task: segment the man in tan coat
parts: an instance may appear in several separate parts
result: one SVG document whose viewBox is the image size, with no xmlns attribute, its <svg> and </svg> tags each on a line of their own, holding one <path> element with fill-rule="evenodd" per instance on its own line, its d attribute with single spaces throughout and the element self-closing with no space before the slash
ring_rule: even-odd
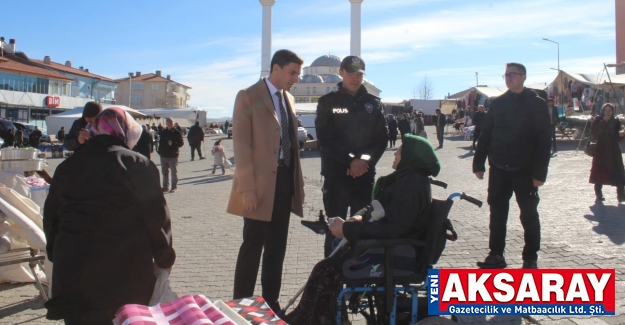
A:
<svg viewBox="0 0 625 325">
<path fill-rule="evenodd" d="M 298 81 L 303 61 L 298 55 L 288 50 L 280 50 L 275 53 L 272 59 L 270 76 L 239 92 L 235 101 L 233 120 L 234 129 L 233 140 L 236 168 L 227 212 L 236 215 L 244 217 L 243 238 L 236 265 L 234 284 L 234 299 L 253 296 L 262 250 L 263 266 L 261 275 L 262 295 L 270 307 L 276 312 L 280 310 L 278 300 L 280 291 L 283 263 L 286 250 L 290 213 L 303 217 L 304 186 L 298 149 L 297 134 L 297 122 L 293 107 L 294 99 L 287 91 Z"/>
</svg>

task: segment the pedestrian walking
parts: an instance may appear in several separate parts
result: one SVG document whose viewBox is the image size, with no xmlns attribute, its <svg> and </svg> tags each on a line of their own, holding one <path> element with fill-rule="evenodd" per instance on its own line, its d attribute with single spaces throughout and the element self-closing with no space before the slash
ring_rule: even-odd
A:
<svg viewBox="0 0 625 325">
<path fill-rule="evenodd" d="M 398 132 L 398 125 L 397 121 L 393 115 L 389 113 L 388 118 L 388 135 L 389 143 L 388 148 L 392 148 L 395 146 L 397 138 Z"/>
<path fill-rule="evenodd" d="M 488 202 L 490 206 L 490 220 L 489 253 L 485 260 L 476 264 L 481 268 L 505 268 L 507 264 L 504 255 L 510 199 L 514 192 L 520 210 L 520 217 L 524 232 L 525 245 L 522 252 L 523 268 L 536 268 L 541 236 L 539 216 L 537 209 L 539 202 L 538 187 L 542 186 L 546 179 L 549 165 L 551 145 L 549 115 L 546 102 L 530 89 L 524 87 L 526 76 L 526 67 L 519 63 L 507 63 L 504 77 L 508 90 L 493 101 L 486 116 L 473 161 L 473 171 L 478 179 L 483 179 L 486 159 L 489 160 Z"/>
<path fill-rule="evenodd" d="M 262 266 L 261 277 L 262 295 L 269 306 L 276 312 L 280 311 L 279 299 L 281 286 L 283 265 L 286 249 L 291 211 L 302 218 L 303 214 L 304 186 L 297 141 L 297 126 L 294 111 L 295 99 L 288 92 L 292 85 L 298 81 L 303 61 L 298 55 L 288 50 L 278 50 L 271 60 L 271 71 L 268 78 L 263 78 L 249 88 L 239 91 L 235 101 L 233 116 L 233 122 L 238 125 L 233 131 L 233 142 L 236 167 L 227 212 L 231 214 L 243 217 L 243 239 L 237 259 L 234 277 L 234 299 L 253 296 L 262 252 Z"/>
<path fill-rule="evenodd" d="M 151 158 L 152 146 L 153 144 L 151 135 L 149 134 L 148 127 L 147 125 L 142 125 L 142 131 L 139 139 L 135 146 L 132 150 L 141 154 L 148 158 L 149 161 Z"/>
<path fill-rule="evenodd" d="M 550 98 L 547 102 L 548 106 L 550 122 L 551 131 L 550 134 L 552 141 L 552 147 L 553 147 L 552 151 L 553 153 L 557 152 L 556 139 L 556 129 L 559 123 L 559 115 L 557 107 L 554 104 L 554 100 Z"/>
<path fill-rule="evenodd" d="M 473 124 L 475 128 L 473 132 L 473 142 L 472 147 L 474 151 L 476 148 L 476 143 L 478 140 L 482 131 L 482 127 L 483 127 L 486 116 L 485 109 L 484 105 L 478 105 L 478 109 L 477 110 L 473 115 Z"/>
<path fill-rule="evenodd" d="M 591 134 L 596 138 L 596 146 L 592 161 L 592 166 L 589 180 L 594 186 L 597 201 L 604 201 L 602 190 L 603 185 L 610 185 L 616 187 L 617 197 L 618 202 L 625 202 L 625 173 L 622 155 L 619 144 L 625 137 L 625 131 L 621 130 L 621 125 L 619 120 L 614 117 L 614 106 L 609 103 L 603 105 L 600 115 L 594 118 L 591 128 Z"/>
<path fill-rule="evenodd" d="M 62 128 L 58 131 L 57 136 L 57 140 L 61 142 L 63 142 L 65 138 L 65 131 L 64 127 L 60 127 Z"/>
<path fill-rule="evenodd" d="M 441 149 L 443 148 L 444 136 L 445 127 L 447 122 L 446 119 L 445 115 L 443 115 L 440 109 L 436 109 L 436 114 L 437 118 L 436 123 L 437 140 L 438 138 L 439 145 L 436 149 Z"/>
<path fill-rule="evenodd" d="M 38 148 L 41 140 L 41 138 L 43 135 L 41 131 L 38 127 L 39 126 L 35 126 L 35 130 L 34 130 L 30 133 L 29 138 L 30 145 L 34 148 Z"/>
<path fill-rule="evenodd" d="M 158 150 L 161 162 L 161 171 L 163 176 L 162 183 L 162 191 L 165 192 L 173 193 L 178 190 L 177 185 L 178 181 L 177 172 L 179 152 L 179 148 L 183 146 L 184 143 L 182 134 L 175 128 L 173 119 L 167 117 L 166 124 L 166 128 L 164 128 L 160 135 L 159 152 Z M 169 177 L 170 171 L 171 169 L 171 191 L 170 188 L 170 181 Z"/>
<path fill-rule="evenodd" d="M 213 148 L 211 149 L 211 153 L 213 156 L 214 161 L 213 164 L 213 169 L 211 174 L 215 174 L 216 169 L 217 167 L 221 167 L 222 173 L 224 176 L 225 172 L 224 164 L 227 157 L 225 154 L 223 146 L 221 146 L 221 142 L 222 140 L 220 139 L 215 142 Z"/>
<path fill-rule="evenodd" d="M 370 203 L 371 193 L 375 179 L 375 168 L 386 148 L 387 134 L 387 127 L 383 116 L 380 98 L 369 93 L 363 83 L 363 77 L 365 70 L 365 63 L 359 56 L 346 56 L 340 64 L 339 73 L 343 80 L 337 86 L 337 90 L 320 97 L 317 108 L 317 118 L 315 123 L 321 154 L 321 174 L 325 177 L 322 190 L 324 207 L 328 216 L 344 218 L 352 215 Z M 323 251 L 326 258 L 332 251 L 332 244 L 335 237 L 327 232 Z"/>
<path fill-rule="evenodd" d="M 199 122 L 196 122 L 190 129 L 187 136 L 188 141 L 191 151 L 191 161 L 194 161 L 195 150 L 198 154 L 199 160 L 206 159 L 202 155 L 201 147 L 204 140 L 204 132 L 200 126 L 199 127 Z"/>
</svg>

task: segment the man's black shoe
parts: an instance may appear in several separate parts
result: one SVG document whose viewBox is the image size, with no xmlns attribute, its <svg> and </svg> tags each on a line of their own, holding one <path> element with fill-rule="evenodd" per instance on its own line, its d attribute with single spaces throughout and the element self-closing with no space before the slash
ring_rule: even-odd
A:
<svg viewBox="0 0 625 325">
<path fill-rule="evenodd" d="M 537 263 L 537 261 L 524 261 L 523 264 L 522 268 L 525 269 L 536 269 L 538 268 Z"/>
<path fill-rule="evenodd" d="M 478 262 L 476 263 L 479 268 L 490 269 L 499 269 L 506 268 L 507 264 L 504 257 L 500 255 L 495 255 L 489 254 L 485 259 L 483 262 Z"/>
<path fill-rule="evenodd" d="M 325 234 L 329 232 L 328 226 L 326 222 L 324 221 L 310 221 L 302 220 L 301 223 L 304 226 L 310 229 L 316 233 L 317 234 Z"/>
</svg>

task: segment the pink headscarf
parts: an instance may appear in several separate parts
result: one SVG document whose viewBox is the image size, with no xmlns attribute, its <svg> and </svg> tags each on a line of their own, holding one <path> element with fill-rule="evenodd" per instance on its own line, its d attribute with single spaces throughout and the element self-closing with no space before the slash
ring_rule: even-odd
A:
<svg viewBox="0 0 625 325">
<path fill-rule="evenodd" d="M 92 125 L 91 132 L 95 135 L 108 135 L 115 136 L 123 140 L 130 149 L 134 147 L 138 141 L 142 132 L 142 128 L 127 111 L 119 107 L 114 106 L 106 109 L 101 112 L 95 117 L 95 121 Z"/>
</svg>

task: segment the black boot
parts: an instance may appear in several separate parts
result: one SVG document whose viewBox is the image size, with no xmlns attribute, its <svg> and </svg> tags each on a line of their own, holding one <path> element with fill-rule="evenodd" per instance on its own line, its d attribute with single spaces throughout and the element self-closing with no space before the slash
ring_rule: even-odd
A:
<svg viewBox="0 0 625 325">
<path fill-rule="evenodd" d="M 596 201 L 604 201 L 605 199 L 602 193 L 602 184 L 595 184 L 594 187 L 595 192 L 596 196 Z"/>
</svg>

